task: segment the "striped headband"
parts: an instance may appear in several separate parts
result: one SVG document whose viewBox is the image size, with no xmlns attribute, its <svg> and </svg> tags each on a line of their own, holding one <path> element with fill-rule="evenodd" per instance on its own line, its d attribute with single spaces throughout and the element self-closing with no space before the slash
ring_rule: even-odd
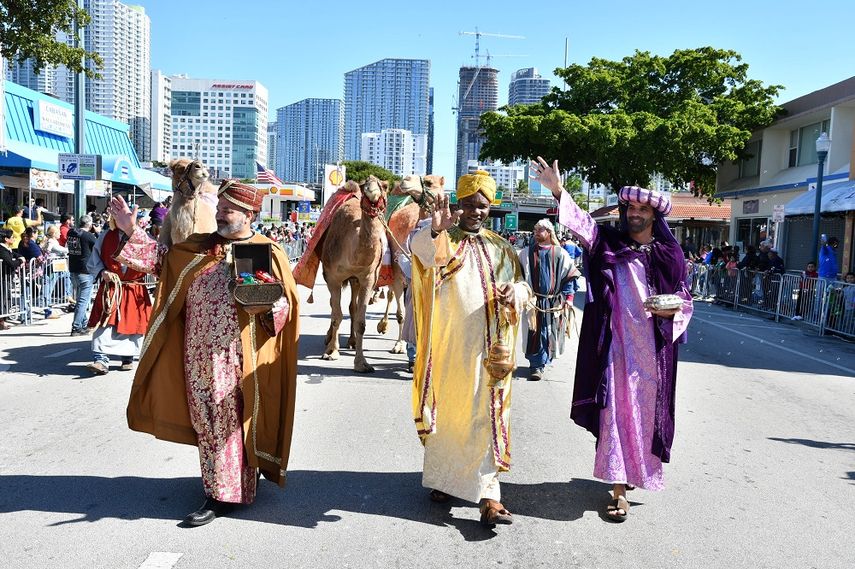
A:
<svg viewBox="0 0 855 569">
<path fill-rule="evenodd" d="M 651 206 L 665 216 L 671 212 L 672 206 L 671 200 L 669 192 L 665 192 L 643 188 L 636 186 L 624 186 L 619 191 L 619 199 L 623 202 L 632 202 L 642 204 L 646 204 Z"/>
</svg>

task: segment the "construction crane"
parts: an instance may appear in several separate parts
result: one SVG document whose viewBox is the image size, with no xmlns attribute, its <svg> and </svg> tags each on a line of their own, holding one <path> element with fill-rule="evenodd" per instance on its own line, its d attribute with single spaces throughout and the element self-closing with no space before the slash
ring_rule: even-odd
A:
<svg viewBox="0 0 855 569">
<path fill-rule="evenodd" d="M 480 40 L 481 36 L 494 37 L 508 39 L 525 39 L 525 36 L 503 34 L 484 32 L 479 31 L 476 25 L 475 31 L 463 31 L 459 32 L 459 35 L 470 35 L 475 36 L 475 61 L 476 67 L 480 67 Z"/>
<path fill-rule="evenodd" d="M 475 52 L 474 57 L 476 70 L 464 93 L 461 101 L 455 101 L 452 111 L 459 111 L 459 106 L 467 99 L 474 84 L 481 70 L 480 41 L 481 36 L 494 37 L 508 39 L 526 39 L 525 36 L 493 33 L 479 31 L 476 25 L 475 31 L 461 31 L 458 35 L 466 35 L 475 36 Z M 486 66 L 490 66 L 490 59 L 493 57 L 528 57 L 524 55 L 505 54 L 492 56 L 487 49 Z"/>
</svg>

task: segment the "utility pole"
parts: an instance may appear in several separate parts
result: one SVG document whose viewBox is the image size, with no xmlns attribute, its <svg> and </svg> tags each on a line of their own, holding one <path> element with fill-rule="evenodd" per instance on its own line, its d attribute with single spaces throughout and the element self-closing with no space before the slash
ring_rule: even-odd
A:
<svg viewBox="0 0 855 569">
<path fill-rule="evenodd" d="M 85 75 L 82 71 L 75 74 L 75 103 L 74 107 L 75 117 L 75 154 L 84 154 L 85 142 Z M 74 180 L 74 205 L 73 210 L 76 223 L 86 212 L 86 199 L 84 182 L 80 180 Z M 74 47 L 84 47 L 84 28 L 80 27 L 79 19 L 75 18 L 74 27 Z M 77 0 L 79 11 L 84 9 L 83 0 Z M 81 58 L 84 70 L 86 62 L 85 56 Z"/>
</svg>

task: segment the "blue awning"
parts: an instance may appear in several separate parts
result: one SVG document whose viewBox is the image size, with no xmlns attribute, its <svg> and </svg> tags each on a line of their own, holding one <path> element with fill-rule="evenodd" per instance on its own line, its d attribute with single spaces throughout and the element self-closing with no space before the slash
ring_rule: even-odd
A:
<svg viewBox="0 0 855 569">
<path fill-rule="evenodd" d="M 855 179 L 830 184 L 823 186 L 821 201 L 821 213 L 841 212 L 855 210 Z M 816 193 L 814 188 L 798 196 L 785 205 L 785 215 L 804 215 L 813 214 L 815 210 Z"/>
<path fill-rule="evenodd" d="M 54 171 L 58 171 L 58 152 L 54 150 L 37 146 L 16 140 L 7 140 L 7 154 L 0 153 L 0 166 L 6 167 L 25 168 L 36 168 L 44 170 Z"/>
</svg>

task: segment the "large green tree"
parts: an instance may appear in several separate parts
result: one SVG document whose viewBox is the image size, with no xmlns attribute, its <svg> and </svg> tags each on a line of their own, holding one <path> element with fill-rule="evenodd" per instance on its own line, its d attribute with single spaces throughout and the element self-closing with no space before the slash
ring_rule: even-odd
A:
<svg viewBox="0 0 855 569">
<path fill-rule="evenodd" d="M 346 168 L 347 179 L 356 181 L 360 183 L 366 180 L 369 175 L 373 175 L 379 179 L 388 181 L 390 184 L 401 179 L 392 172 L 377 165 L 363 161 L 345 161 L 342 163 Z"/>
<path fill-rule="evenodd" d="M 40 70 L 47 64 L 64 65 L 74 72 L 84 72 L 91 77 L 98 76 L 94 68 L 86 69 L 82 60 L 92 60 L 99 68 L 103 60 L 95 53 L 72 47 L 56 40 L 56 31 L 63 31 L 72 35 L 75 17 L 79 20 L 81 26 L 87 26 L 91 19 L 86 11 L 78 8 L 76 0 L 0 0 L 0 54 L 8 61 L 32 59 L 36 70 Z"/>
<path fill-rule="evenodd" d="M 483 115 L 481 121 L 487 139 L 481 150 L 481 159 L 497 159 L 507 162 L 541 156 L 549 160 L 558 159 L 562 169 L 576 171 L 593 184 L 604 184 L 615 190 L 627 184 L 648 184 L 651 173 L 658 172 L 677 185 L 693 182 L 697 193 L 708 196 L 714 192 L 716 164 L 742 157 L 751 132 L 770 124 L 781 111 L 773 102 L 781 86 L 764 84 L 748 77 L 748 66 L 735 51 L 703 47 L 698 49 L 678 50 L 666 58 L 639 51 L 619 61 L 593 58 L 588 65 L 572 65 L 555 72 L 567 84 L 566 90 L 555 88 L 538 104 L 509 107 Z"/>
</svg>

